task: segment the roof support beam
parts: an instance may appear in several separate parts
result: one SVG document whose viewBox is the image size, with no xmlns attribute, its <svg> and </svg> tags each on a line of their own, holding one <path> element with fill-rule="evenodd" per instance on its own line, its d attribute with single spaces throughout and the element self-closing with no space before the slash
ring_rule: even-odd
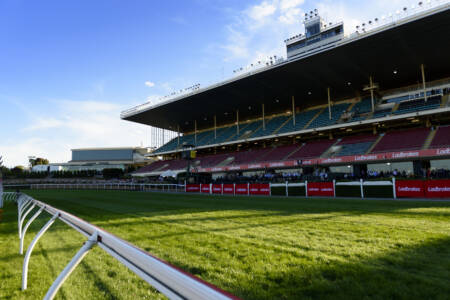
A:
<svg viewBox="0 0 450 300">
<path fill-rule="evenodd" d="M 218 138 L 217 137 L 217 119 L 215 114 L 214 116 L 214 139 Z"/>
<path fill-rule="evenodd" d="M 237 135 L 239 135 L 239 110 L 236 110 L 236 123 Z"/>
<path fill-rule="evenodd" d="M 197 122 L 198 121 L 194 120 L 194 144 L 197 145 Z"/>
<path fill-rule="evenodd" d="M 262 107 L 262 122 L 263 130 L 265 130 L 265 107 L 263 102 Z"/>
<path fill-rule="evenodd" d="M 328 102 L 329 117 L 330 121 L 332 119 L 331 110 L 331 100 L 330 93 L 330 89 L 329 87 L 327 88 Z"/>
<path fill-rule="evenodd" d="M 296 123 L 295 114 L 295 99 L 293 95 L 292 98 L 292 110 L 293 122 L 294 127 Z"/>
<path fill-rule="evenodd" d="M 424 99 L 425 103 L 427 102 L 426 87 L 425 75 L 424 68 L 424 64 L 421 64 L 421 71 L 423 87 Z"/>
<path fill-rule="evenodd" d="M 371 103 L 372 111 L 373 113 L 375 109 L 374 96 L 374 90 L 373 77 L 371 76 L 369 76 L 369 81 L 371 97 Z"/>
</svg>

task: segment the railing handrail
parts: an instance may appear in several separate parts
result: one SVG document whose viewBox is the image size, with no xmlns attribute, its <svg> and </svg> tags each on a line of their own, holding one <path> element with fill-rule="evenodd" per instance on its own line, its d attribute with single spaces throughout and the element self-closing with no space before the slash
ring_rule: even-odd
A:
<svg viewBox="0 0 450 300">
<path fill-rule="evenodd" d="M 182 270 L 112 234 L 101 228 L 87 222 L 67 212 L 54 207 L 22 193 L 19 199 L 22 203 L 30 203 L 40 209 L 42 209 L 51 215 L 56 217 L 62 221 L 87 237 L 96 236 L 96 243 L 100 247 L 162 293 L 171 299 L 237 299 L 236 297 Z"/>
</svg>

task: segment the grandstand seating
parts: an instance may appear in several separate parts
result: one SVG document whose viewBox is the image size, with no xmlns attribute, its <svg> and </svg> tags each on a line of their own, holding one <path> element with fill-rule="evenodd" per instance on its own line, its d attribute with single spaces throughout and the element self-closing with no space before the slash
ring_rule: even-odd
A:
<svg viewBox="0 0 450 300">
<path fill-rule="evenodd" d="M 283 133 L 297 131 L 302 130 L 311 120 L 321 109 L 314 109 L 312 110 L 306 111 L 298 113 L 296 113 L 295 118 L 296 122 L 294 126 L 293 121 L 291 121 L 287 122 L 278 132 L 279 133 Z"/>
<path fill-rule="evenodd" d="M 436 134 L 433 139 L 430 145 L 430 149 L 431 148 L 450 147 L 450 126 L 446 126 L 442 127 L 438 127 Z"/>
<path fill-rule="evenodd" d="M 272 135 L 274 132 L 276 130 L 285 122 L 289 119 L 290 116 L 282 115 L 283 116 L 278 116 L 274 117 L 269 120 L 267 120 L 265 126 L 265 130 L 261 127 L 254 132 L 250 137 L 251 138 Z"/>
<path fill-rule="evenodd" d="M 372 107 L 371 104 L 371 100 L 370 98 L 366 98 L 356 103 L 351 110 L 352 114 L 353 112 L 353 118 L 349 121 L 359 121 L 363 120 L 367 118 L 367 113 L 371 112 Z"/>
<path fill-rule="evenodd" d="M 372 116 L 373 119 L 377 118 L 381 118 L 386 116 L 390 114 L 392 112 L 392 108 L 387 108 L 385 109 L 381 109 L 375 110 Z"/>
<path fill-rule="evenodd" d="M 288 159 L 293 160 L 312 158 L 319 157 L 328 149 L 335 143 L 335 140 L 323 140 L 319 141 L 314 141 L 306 143 L 295 152 L 288 157 Z"/>
<path fill-rule="evenodd" d="M 430 131 L 428 128 L 420 128 L 418 129 L 406 130 L 389 132 L 385 134 L 377 144 L 372 151 L 372 153 L 383 152 L 395 151 L 414 150 L 418 150 L 423 146 Z"/>
<path fill-rule="evenodd" d="M 365 154 L 369 149 L 377 138 L 377 135 L 359 135 L 352 137 L 344 137 L 337 145 L 341 147 L 336 153 L 335 151 L 334 156 L 338 156 L 357 155 Z"/>
<path fill-rule="evenodd" d="M 287 156 L 294 152 L 294 151 L 299 149 L 299 145 L 297 144 L 293 144 L 295 145 L 278 146 L 280 147 L 271 148 L 273 149 L 265 155 L 260 157 L 255 160 L 255 162 L 267 162 L 272 161 L 274 162 L 281 161 L 285 160 Z"/>
<path fill-rule="evenodd" d="M 231 156 L 230 152 L 225 154 L 216 154 L 203 156 L 198 158 L 194 160 L 194 163 L 202 167 L 213 167 L 218 165 L 224 161 L 229 157 Z"/>
<path fill-rule="evenodd" d="M 234 158 L 233 162 L 231 163 L 234 165 L 246 164 L 255 162 L 258 158 L 266 156 L 268 153 L 272 151 L 272 148 L 265 148 L 261 149 L 244 151 L 237 152 L 233 154 Z"/>
<path fill-rule="evenodd" d="M 272 135 L 276 133 L 287 133 L 297 131 L 308 128 L 317 128 L 336 124 L 343 114 L 348 108 L 350 104 L 346 103 L 332 105 L 332 120 L 329 119 L 328 107 L 299 112 L 295 116 L 296 122 L 294 126 L 290 115 L 282 115 L 268 118 L 265 125 L 265 129 L 262 128 L 262 120 L 258 120 L 240 125 L 239 135 L 235 124 L 223 127 L 217 129 L 217 138 L 214 137 L 214 130 L 208 130 L 197 133 L 197 143 L 195 143 L 195 135 L 191 133 L 180 137 L 180 143 L 176 137 L 155 151 L 155 153 L 159 153 L 176 150 L 180 148 L 185 144 L 195 144 L 198 146 L 202 146 L 235 141 L 242 139 L 254 138 Z M 415 98 L 415 96 L 423 96 L 423 94 L 401 96 L 389 99 L 386 101 L 399 103 L 397 110 L 392 113 L 395 115 L 424 110 L 438 108 L 441 104 L 441 94 L 436 95 L 437 91 L 426 93 L 430 96 L 425 104 L 424 98 Z M 375 119 L 387 116 L 393 112 L 392 108 L 382 108 L 376 109 L 374 113 L 370 116 L 371 106 L 371 98 L 365 98 L 353 106 L 351 110 L 353 116 L 349 121 L 359 121 L 370 117 Z M 340 154 L 356 153 L 362 152 L 367 145 L 359 145 L 357 149 L 350 149 L 350 147 L 342 147 Z M 315 117 L 319 112 L 319 116 Z"/>
<path fill-rule="evenodd" d="M 336 123 L 337 120 L 339 120 L 343 112 L 348 108 L 349 104 L 347 103 L 340 103 L 342 104 L 338 104 L 331 106 L 331 120 L 329 117 L 329 113 L 328 108 L 324 109 L 310 124 L 307 128 L 314 128 L 332 125 Z"/>
<path fill-rule="evenodd" d="M 436 96 L 432 96 L 426 100 L 428 101 L 426 103 L 424 99 L 425 98 L 420 99 L 410 100 L 402 102 L 400 104 L 398 108 L 394 113 L 395 114 L 402 114 L 426 110 L 437 108 L 440 106 L 441 102 L 441 97 L 442 96 L 438 95 Z"/>
<path fill-rule="evenodd" d="M 247 124 L 240 130 L 239 134 L 235 135 L 232 140 L 237 140 L 247 138 L 257 129 L 261 126 L 262 126 L 262 120 L 256 120 L 258 121 L 254 121 Z"/>
</svg>

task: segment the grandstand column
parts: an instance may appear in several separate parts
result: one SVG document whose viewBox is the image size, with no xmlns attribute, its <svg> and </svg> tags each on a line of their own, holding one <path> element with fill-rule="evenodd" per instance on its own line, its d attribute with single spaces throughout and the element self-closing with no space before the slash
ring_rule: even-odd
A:
<svg viewBox="0 0 450 300">
<path fill-rule="evenodd" d="M 180 128 L 178 124 L 177 126 L 177 146 L 179 146 L 180 142 Z"/>
<path fill-rule="evenodd" d="M 369 76 L 370 91 L 371 95 L 371 100 L 372 112 L 374 112 L 374 106 L 375 108 L 374 101 L 374 93 L 373 89 L 374 89 L 373 81 L 373 77 L 371 76 Z"/>
<path fill-rule="evenodd" d="M 196 146 L 197 143 L 197 122 L 198 121 L 194 120 L 194 142 Z"/>
<path fill-rule="evenodd" d="M 330 93 L 330 89 L 329 87 L 327 88 L 328 102 L 329 117 L 330 121 L 332 119 L 331 110 L 331 100 Z"/>
<path fill-rule="evenodd" d="M 216 140 L 217 136 L 217 128 L 216 115 L 214 115 L 214 137 Z"/>
<path fill-rule="evenodd" d="M 237 134 L 239 134 L 239 110 L 237 110 L 236 113 L 236 122 Z"/>
<path fill-rule="evenodd" d="M 295 116 L 295 99 L 293 95 L 292 98 L 292 110 L 293 122 L 294 127 L 296 123 Z"/>
<path fill-rule="evenodd" d="M 424 101 L 427 102 L 426 87 L 425 75 L 424 70 L 424 64 L 421 64 L 421 73 L 422 77 L 423 89 L 424 97 Z"/>
<path fill-rule="evenodd" d="M 262 122 L 263 130 L 265 130 L 265 107 L 263 102 L 262 107 Z"/>
</svg>

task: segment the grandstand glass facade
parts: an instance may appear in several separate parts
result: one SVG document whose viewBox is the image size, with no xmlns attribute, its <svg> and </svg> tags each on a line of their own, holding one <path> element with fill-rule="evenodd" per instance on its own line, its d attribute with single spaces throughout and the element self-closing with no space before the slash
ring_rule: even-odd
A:
<svg viewBox="0 0 450 300">
<path fill-rule="evenodd" d="M 108 149 L 102 150 L 97 149 L 93 150 L 72 150 L 72 162 L 89 161 L 128 161 L 133 160 L 133 149 Z"/>
</svg>

